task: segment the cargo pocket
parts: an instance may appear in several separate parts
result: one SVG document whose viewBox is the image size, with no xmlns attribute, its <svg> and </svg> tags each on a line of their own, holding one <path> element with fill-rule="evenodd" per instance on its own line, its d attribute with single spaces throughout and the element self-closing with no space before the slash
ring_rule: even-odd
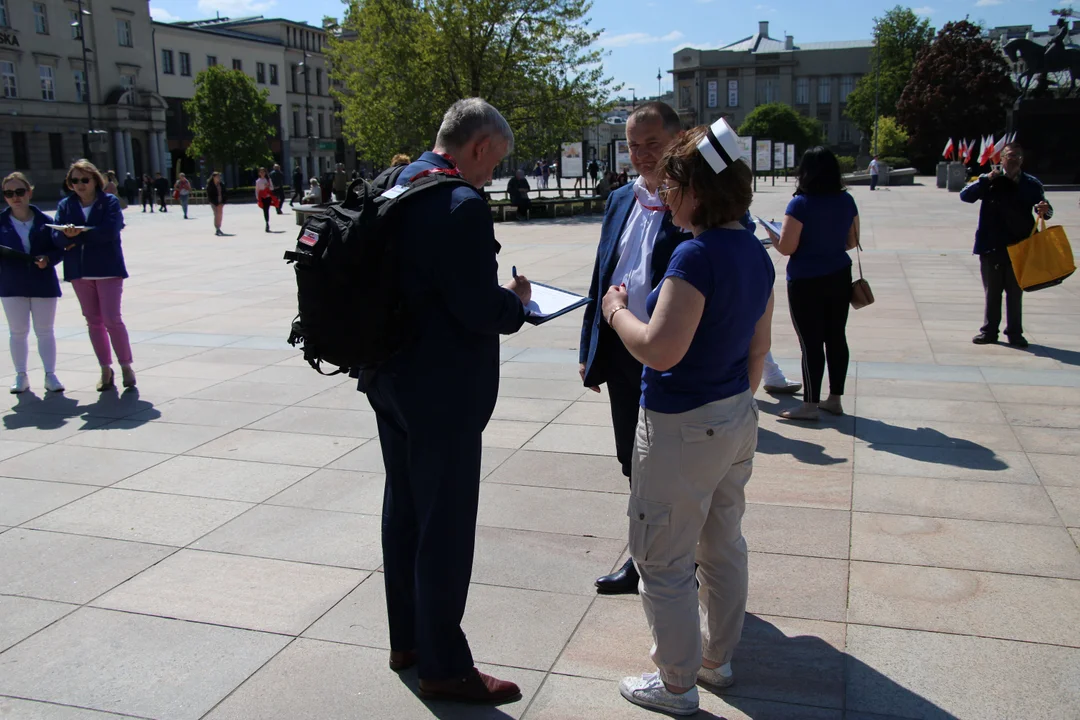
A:
<svg viewBox="0 0 1080 720">
<path fill-rule="evenodd" d="M 721 434 L 730 429 L 726 421 L 718 420 L 713 422 L 683 424 L 680 428 L 682 439 L 680 450 L 680 472 L 683 477 L 691 481 L 696 478 L 701 478 L 717 470 L 716 466 L 719 454 L 725 441 Z"/>
<path fill-rule="evenodd" d="M 627 514 L 630 519 L 629 536 L 629 551 L 634 560 L 638 562 L 656 562 L 663 550 L 663 541 L 667 536 L 667 531 L 670 521 L 671 505 L 652 501 L 630 495 Z"/>
</svg>

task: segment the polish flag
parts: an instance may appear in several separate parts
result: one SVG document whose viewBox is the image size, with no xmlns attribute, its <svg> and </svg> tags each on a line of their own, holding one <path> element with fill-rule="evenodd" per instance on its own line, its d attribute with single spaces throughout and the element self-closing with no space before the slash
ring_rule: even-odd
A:
<svg viewBox="0 0 1080 720">
<path fill-rule="evenodd" d="M 946 161 L 952 159 L 954 150 L 954 144 L 952 138 L 950 138 L 947 143 L 943 151 L 943 156 Z"/>
<path fill-rule="evenodd" d="M 984 139 L 984 143 L 979 158 L 979 165 L 983 165 L 992 160 L 994 147 L 995 147 L 992 133 Z"/>
<path fill-rule="evenodd" d="M 1001 154 L 1006 144 L 1008 144 L 1008 134 L 1005 134 L 993 148 L 993 161 L 995 164 L 999 163 Z"/>
<path fill-rule="evenodd" d="M 975 141 L 973 140 L 968 142 L 964 161 L 966 164 L 970 164 L 972 157 L 974 149 L 974 145 Z"/>
<path fill-rule="evenodd" d="M 962 138 L 960 142 L 957 158 L 959 161 L 963 161 L 967 153 L 968 147 L 966 139 Z"/>
</svg>

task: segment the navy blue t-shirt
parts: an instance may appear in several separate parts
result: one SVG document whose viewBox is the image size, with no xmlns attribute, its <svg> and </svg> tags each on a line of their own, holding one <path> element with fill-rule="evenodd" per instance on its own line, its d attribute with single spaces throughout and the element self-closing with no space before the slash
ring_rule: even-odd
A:
<svg viewBox="0 0 1080 720">
<path fill-rule="evenodd" d="M 702 316 L 687 354 L 674 366 L 663 373 L 646 367 L 643 372 L 641 405 L 649 410 L 664 413 L 680 413 L 742 393 L 750 388 L 748 369 L 750 343 L 757 323 L 765 311 L 773 287 L 775 272 L 772 262 L 760 241 L 749 230 L 711 229 L 693 239 L 682 242 L 673 253 L 665 277 L 677 277 L 692 285 L 706 297 Z M 663 280 L 648 297 L 646 309 L 652 315 L 663 285 Z"/>
<path fill-rule="evenodd" d="M 803 224 L 798 249 L 790 256 L 787 267 L 787 280 L 795 280 L 826 276 L 835 273 L 853 264 L 846 250 L 849 231 L 858 212 L 854 199 L 846 192 L 824 195 L 797 195 L 788 204 L 786 213 Z"/>
</svg>

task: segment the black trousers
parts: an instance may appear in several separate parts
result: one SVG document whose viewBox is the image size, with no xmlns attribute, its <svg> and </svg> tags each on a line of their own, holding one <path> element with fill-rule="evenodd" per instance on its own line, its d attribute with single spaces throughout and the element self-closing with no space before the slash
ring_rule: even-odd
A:
<svg viewBox="0 0 1080 720">
<path fill-rule="evenodd" d="M 1023 292 L 1018 284 L 1007 248 L 988 252 L 980 256 L 980 269 L 986 297 L 985 306 L 985 321 L 981 331 L 984 335 L 998 337 L 1001 320 L 1002 295 L 1004 291 L 1006 301 L 1006 322 L 1005 335 L 1010 338 L 1022 335 L 1022 304 Z"/>
<path fill-rule="evenodd" d="M 636 441 L 636 431 L 640 408 L 642 365 L 626 349 L 617 336 L 609 339 L 607 361 L 609 370 L 607 386 L 616 447 L 616 453 L 624 476 L 630 479 Z M 604 327 L 603 332 L 613 332 Z"/>
<path fill-rule="evenodd" d="M 419 678 L 435 681 L 462 677 L 474 666 L 472 655 L 461 625 L 467 601 L 473 561 L 480 478 L 482 424 L 436 419 L 429 412 L 407 416 L 387 378 L 376 377 L 368 389 L 368 400 L 376 414 L 386 474 L 382 523 L 384 575 L 391 650 L 419 652 Z"/>
<path fill-rule="evenodd" d="M 846 339 L 846 324 L 850 307 L 852 275 L 850 266 L 838 272 L 825 276 L 788 281 L 788 294 L 790 313 L 802 350 L 802 365 L 805 402 L 816 403 L 821 401 L 822 382 L 826 364 L 829 372 L 830 394 L 843 396 L 849 360 L 849 351 Z"/>
<path fill-rule="evenodd" d="M 167 212 L 167 192 L 158 192 L 158 198 L 160 206 L 161 211 Z"/>
</svg>

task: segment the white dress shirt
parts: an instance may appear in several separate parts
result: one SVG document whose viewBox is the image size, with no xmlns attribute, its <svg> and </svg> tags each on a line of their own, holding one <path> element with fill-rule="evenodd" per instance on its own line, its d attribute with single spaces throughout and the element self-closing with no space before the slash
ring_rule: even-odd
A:
<svg viewBox="0 0 1080 720">
<path fill-rule="evenodd" d="M 628 295 L 628 308 L 633 315 L 643 322 L 648 322 L 649 318 L 646 309 L 647 297 L 652 290 L 651 281 L 651 266 L 653 250 L 660 227 L 667 211 L 658 195 L 648 191 L 643 178 L 639 176 L 633 186 L 635 201 L 618 244 L 618 260 L 611 279 L 614 286 L 625 282 Z"/>
</svg>

